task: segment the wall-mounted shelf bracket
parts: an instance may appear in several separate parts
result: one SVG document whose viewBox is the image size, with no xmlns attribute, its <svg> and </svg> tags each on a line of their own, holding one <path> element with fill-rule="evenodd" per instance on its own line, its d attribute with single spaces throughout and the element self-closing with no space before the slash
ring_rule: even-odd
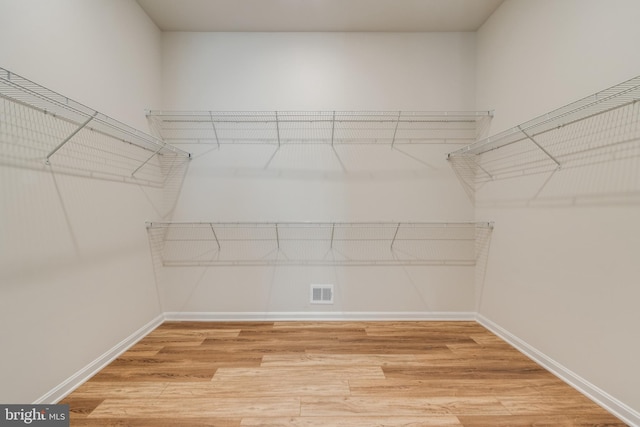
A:
<svg viewBox="0 0 640 427">
<path fill-rule="evenodd" d="M 276 110 L 275 115 L 275 121 L 276 125 L 277 139 L 278 147 L 279 149 L 281 145 L 280 130 L 280 122 L 278 113 Z"/>
<path fill-rule="evenodd" d="M 212 224 L 210 224 L 211 229 L 217 245 L 219 251 L 221 248 L 221 246 L 219 240 L 215 231 L 214 225 Z"/>
<path fill-rule="evenodd" d="M 333 111 L 332 114 L 332 120 L 331 139 L 331 145 L 333 148 L 334 143 L 335 133 L 335 111 Z"/>
<path fill-rule="evenodd" d="M 398 112 L 398 117 L 395 125 L 392 139 L 391 144 L 391 148 L 393 149 L 396 139 L 398 128 L 400 123 L 401 111 Z"/>
<path fill-rule="evenodd" d="M 493 175 L 492 175 L 478 162 L 476 158 L 472 158 L 472 160 L 478 169 L 479 169 L 491 179 L 494 179 Z"/>
<path fill-rule="evenodd" d="M 218 149 L 220 149 L 220 143 L 216 127 L 215 122 L 213 119 L 213 113 L 211 112 L 210 111 L 212 130 L 213 128 L 214 135 Z"/>
<path fill-rule="evenodd" d="M 97 116 L 98 112 L 96 112 L 92 115 L 74 131 L 69 135 L 59 144 L 46 156 L 45 160 L 45 164 L 50 165 L 50 157 L 52 156 L 61 148 L 83 129 Z"/>
<path fill-rule="evenodd" d="M 333 244 L 335 232 L 335 223 L 333 223 L 331 229 L 331 235 L 330 246 L 330 250 L 333 249 Z"/>
<path fill-rule="evenodd" d="M 394 235 L 391 242 L 390 246 L 390 250 L 393 251 L 393 247 L 397 237 L 399 229 L 401 224 L 399 222 L 395 230 Z"/>
<path fill-rule="evenodd" d="M 165 147 L 162 145 L 154 152 L 136 168 L 131 174 L 132 177 L 152 159 L 157 155 L 161 152 L 160 151 Z"/>
<path fill-rule="evenodd" d="M 518 126 L 518 128 L 525 136 L 527 138 L 532 142 L 548 157 L 554 162 L 555 162 L 558 168 L 558 170 L 561 166 L 560 162 L 543 147 L 529 134 L 520 126 Z"/>
</svg>

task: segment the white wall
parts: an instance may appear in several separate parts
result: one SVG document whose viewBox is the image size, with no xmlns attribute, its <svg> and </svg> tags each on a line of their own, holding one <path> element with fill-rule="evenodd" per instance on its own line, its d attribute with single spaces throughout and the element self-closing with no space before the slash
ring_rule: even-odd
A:
<svg viewBox="0 0 640 427">
<path fill-rule="evenodd" d="M 0 279 L 0 402 L 24 403 L 36 400 L 160 314 L 144 222 L 157 214 L 153 206 L 161 204 L 159 190 L 139 186 L 22 168 L 1 152 L 0 157 Z M 160 32 L 134 1 L 122 0 L 57 0 L 0 0 L 0 66 L 30 79 L 124 122 L 145 129 L 144 108 L 160 103 Z M 3 151 L 10 141 L 3 141 Z"/>
<path fill-rule="evenodd" d="M 102 1 L 59 0 L 54 1 L 36 0 L 0 0 L 1 11 L 0 22 L 3 36 L 1 66 L 62 94 L 135 127 L 143 129 L 147 127 L 144 110 L 159 101 L 160 73 L 160 32 L 138 5 L 126 0 Z"/>
<path fill-rule="evenodd" d="M 164 33 L 163 38 L 163 105 L 164 109 L 211 110 L 416 110 L 424 111 L 473 110 L 475 103 L 475 34 L 469 33 L 376 34 L 368 33 Z M 255 146 L 186 147 L 195 154 L 173 219 L 187 221 L 467 221 L 473 219 L 473 208 L 445 159 L 452 146 L 437 145 L 408 147 L 405 153 L 385 147 L 337 147 L 339 160 L 329 147 L 285 147 L 269 161 L 275 149 Z M 246 270 L 227 268 L 204 272 L 181 268 L 167 272 L 161 291 L 165 311 L 277 311 L 304 312 L 320 310 L 397 312 L 402 311 L 474 311 L 473 267 L 401 268 L 276 268 Z M 336 305 L 328 307 L 309 306 L 309 283 L 335 283 Z"/>
<path fill-rule="evenodd" d="M 477 192 L 476 218 L 496 220 L 480 313 L 636 411 L 640 410 L 640 396 L 638 392 L 640 348 L 637 329 L 640 322 L 639 300 L 640 208 L 637 203 L 638 179 L 638 162 L 631 159 L 625 163 L 596 165 L 558 172 L 545 184 L 548 174 L 491 182 Z M 478 31 L 477 108 L 495 108 L 491 134 L 510 127 L 640 74 L 640 57 L 636 54 L 640 31 L 636 18 L 640 15 L 640 3 L 634 0 L 507 0 Z M 635 178 L 636 197 L 621 197 L 616 204 L 605 201 L 611 193 L 625 189 L 610 185 L 616 173 Z M 603 194 L 588 194 L 600 188 L 607 188 Z M 546 198 L 554 203 L 539 203 Z"/>
<path fill-rule="evenodd" d="M 163 33 L 163 100 L 165 109 L 250 110 L 474 110 L 475 33 L 201 33 L 169 33 Z"/>
</svg>

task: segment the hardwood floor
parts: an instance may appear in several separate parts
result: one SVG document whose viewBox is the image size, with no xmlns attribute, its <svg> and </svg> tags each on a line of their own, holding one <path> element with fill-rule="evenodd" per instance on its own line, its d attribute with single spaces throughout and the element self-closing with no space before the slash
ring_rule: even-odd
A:
<svg viewBox="0 0 640 427">
<path fill-rule="evenodd" d="M 621 422 L 475 322 L 228 322 L 222 323 L 166 322 L 62 401 L 70 405 L 72 426 L 131 426 L 180 427 L 217 426 L 221 427 L 262 426 L 326 427 L 421 426 L 509 427 L 532 426 L 625 426 Z"/>
</svg>

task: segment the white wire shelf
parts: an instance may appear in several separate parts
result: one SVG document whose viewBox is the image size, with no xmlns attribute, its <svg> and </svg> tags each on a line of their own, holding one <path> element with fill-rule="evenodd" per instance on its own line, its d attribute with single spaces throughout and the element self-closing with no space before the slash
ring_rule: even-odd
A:
<svg viewBox="0 0 640 427">
<path fill-rule="evenodd" d="M 360 144 L 400 145 L 405 144 L 469 144 L 478 138 L 492 116 L 490 111 L 455 112 L 379 111 L 272 111 L 250 112 L 214 111 L 149 111 L 147 115 L 151 127 L 166 142 L 173 144 L 210 144 L 219 146 L 225 144 L 268 144 L 279 146 L 290 144 L 327 144 L 331 145 Z"/>
<path fill-rule="evenodd" d="M 640 156 L 640 75 L 622 83 L 584 98 L 497 134 L 483 139 L 448 154 L 448 159 L 468 192 L 472 195 L 477 187 L 489 181 L 523 175 L 549 172 L 624 158 Z"/>
<path fill-rule="evenodd" d="M 205 222 L 148 222 L 147 227 L 153 258 L 159 264 L 165 267 L 208 266 L 322 265 L 354 266 L 358 265 L 409 266 L 413 265 L 472 266 L 476 264 L 478 248 L 485 247 L 494 223 L 482 222 L 429 223 L 363 223 L 317 222 L 235 223 Z"/>
<path fill-rule="evenodd" d="M 162 176 L 180 158 L 189 158 L 189 153 L 118 121 L 108 116 L 3 68 L 0 68 L 0 159 L 6 164 L 36 168 L 41 168 L 45 164 L 58 171 L 108 179 L 131 181 L 143 184 L 162 185 Z M 158 161 L 156 159 L 163 156 L 171 158 Z"/>
</svg>

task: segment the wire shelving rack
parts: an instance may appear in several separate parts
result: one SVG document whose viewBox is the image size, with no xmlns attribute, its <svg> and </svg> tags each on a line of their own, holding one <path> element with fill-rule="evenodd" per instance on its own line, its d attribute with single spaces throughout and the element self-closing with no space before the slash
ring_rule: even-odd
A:
<svg viewBox="0 0 640 427">
<path fill-rule="evenodd" d="M 35 169 L 50 168 L 55 171 L 119 181 L 127 181 L 150 186 L 162 186 L 163 181 L 175 165 L 190 157 L 189 153 L 129 126 L 91 108 L 5 69 L 0 67 L 0 161 L 7 164 Z"/>
<path fill-rule="evenodd" d="M 151 127 L 164 141 L 174 145 L 185 144 L 208 144 L 220 146 L 226 144 L 267 144 L 279 147 L 292 144 L 326 144 L 332 146 L 354 144 L 401 145 L 406 144 L 467 144 L 476 141 L 492 115 L 490 111 L 452 112 L 381 111 L 259 111 L 252 112 L 214 111 L 148 111 L 147 116 Z"/>
<path fill-rule="evenodd" d="M 492 136 L 482 139 L 450 153 L 447 157 L 469 195 L 474 198 L 476 189 L 491 181 L 532 174 L 545 173 L 587 165 L 640 156 L 640 76 L 629 80 L 589 96 Z"/>
<path fill-rule="evenodd" d="M 266 266 L 270 265 L 407 266 L 421 265 L 442 266 L 475 266 L 478 252 L 490 236 L 494 223 L 486 222 L 375 223 L 321 222 L 282 222 L 238 223 L 204 222 L 147 222 L 147 229 L 154 261 L 165 267 L 212 266 Z"/>
</svg>

